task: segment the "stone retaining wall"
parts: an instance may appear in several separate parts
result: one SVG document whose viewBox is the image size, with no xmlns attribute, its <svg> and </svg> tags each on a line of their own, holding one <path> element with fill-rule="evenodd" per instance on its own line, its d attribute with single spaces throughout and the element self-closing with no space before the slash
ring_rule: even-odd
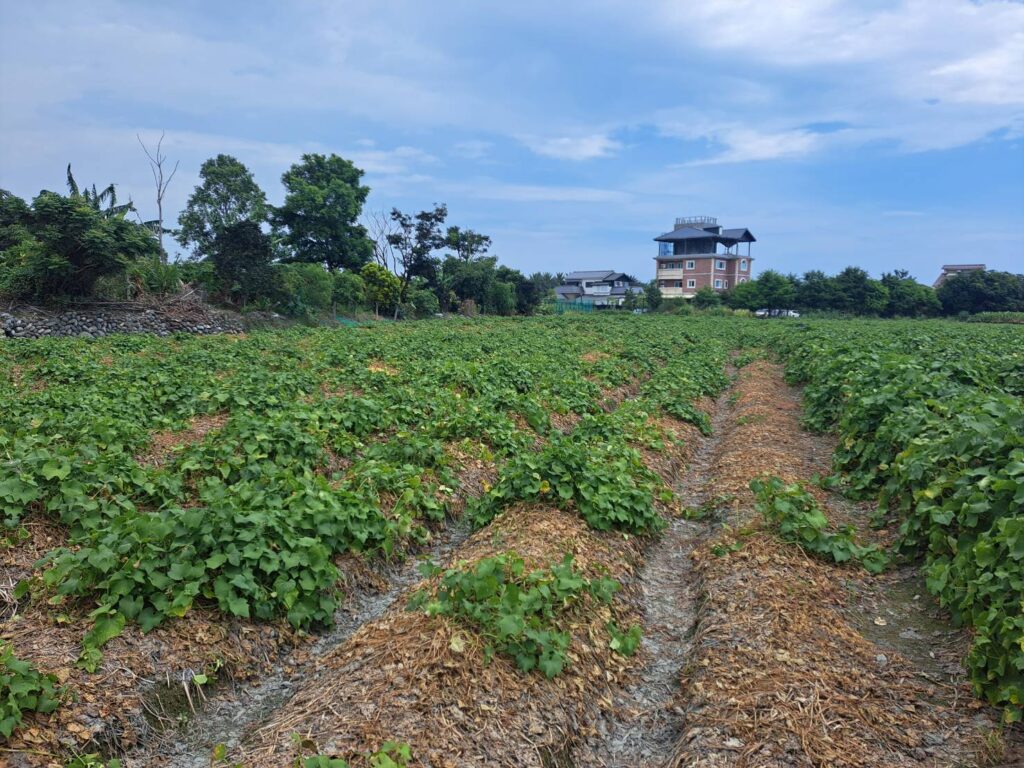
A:
<svg viewBox="0 0 1024 768">
<path fill-rule="evenodd" d="M 119 333 L 131 334 L 144 333 L 166 336 L 178 332 L 199 334 L 238 333 L 244 330 L 241 318 L 233 313 L 211 308 L 201 304 L 179 304 L 173 306 L 143 309 L 101 308 L 79 308 L 62 310 L 16 309 L 11 312 L 0 312 L 0 336 L 20 338 L 34 338 L 58 336 L 73 336 L 93 338 Z"/>
</svg>

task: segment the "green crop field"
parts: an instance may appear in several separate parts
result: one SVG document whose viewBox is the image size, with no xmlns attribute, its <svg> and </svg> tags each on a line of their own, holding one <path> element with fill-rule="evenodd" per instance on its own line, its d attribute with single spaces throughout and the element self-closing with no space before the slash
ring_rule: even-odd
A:
<svg viewBox="0 0 1024 768">
<path fill-rule="evenodd" d="M 398 561 L 442 538 L 457 518 L 479 529 L 525 505 L 544 504 L 579 515 L 601 537 L 656 537 L 681 508 L 673 486 L 651 461 L 685 439 L 666 422 L 709 436 L 713 425 L 700 404 L 727 390 L 732 372 L 757 354 L 783 362 L 789 382 L 804 386 L 804 425 L 838 439 L 830 485 L 850 497 L 877 501 L 876 523 L 887 520 L 899 530 L 882 563 L 919 562 L 931 593 L 972 634 L 967 664 L 977 692 L 1012 721 L 1021 719 L 1024 677 L 1024 330 L 1013 325 L 883 321 L 813 322 L 599 315 L 542 318 L 433 321 L 339 329 L 302 329 L 216 337 L 65 339 L 0 342 L 0 512 L 10 603 L 46 606 L 33 620 L 68 614 L 83 620 L 74 676 L 63 685 L 16 643 L 4 645 L 0 665 L 0 732 L 10 738 L 31 718 L 37 727 L 74 701 L 76 681 L 104 673 L 105 648 L 117 636 L 159 632 L 200 608 L 225 622 L 284 625 L 315 634 L 328 630 L 345 600 L 347 556 L 372 564 Z M 565 617 L 617 600 L 621 580 L 586 576 L 561 557 L 532 572 L 514 553 L 503 553 L 473 570 L 427 570 L 442 592 L 417 595 L 412 607 L 448 616 L 485 640 L 488 653 L 465 663 L 484 665 L 492 653 L 516 659 L 521 674 L 557 676 L 571 660 Z M 11 554 L 29 546 L 40 520 L 61 533 L 29 571 Z M 632 654 L 644 626 L 608 626 L 611 648 Z M 462 487 L 466 465 L 474 462 L 494 469 L 475 494 Z"/>
</svg>

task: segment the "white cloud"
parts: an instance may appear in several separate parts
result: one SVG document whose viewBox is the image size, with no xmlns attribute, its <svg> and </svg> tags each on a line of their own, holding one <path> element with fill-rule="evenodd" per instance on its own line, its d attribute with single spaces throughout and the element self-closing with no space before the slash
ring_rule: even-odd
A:
<svg viewBox="0 0 1024 768">
<path fill-rule="evenodd" d="M 536 154 L 557 159 L 577 161 L 587 160 L 605 157 L 613 154 L 621 148 L 621 144 L 602 132 L 583 136 L 570 136 L 546 138 L 534 137 L 523 137 L 522 141 Z"/>
<path fill-rule="evenodd" d="M 480 140 L 468 140 L 455 143 L 452 148 L 452 153 L 460 157 L 471 160 L 480 160 L 487 156 L 493 146 L 491 142 Z"/>
<path fill-rule="evenodd" d="M 461 192 L 475 198 L 516 202 L 554 202 L 577 203 L 620 203 L 629 199 L 629 195 L 622 191 L 588 187 L 509 184 L 483 182 L 483 183 L 463 185 L 448 185 L 448 189 Z"/>
</svg>

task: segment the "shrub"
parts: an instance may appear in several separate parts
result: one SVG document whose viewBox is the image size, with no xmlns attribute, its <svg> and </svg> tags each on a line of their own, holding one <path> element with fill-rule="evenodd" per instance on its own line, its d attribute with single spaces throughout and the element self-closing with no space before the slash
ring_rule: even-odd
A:
<svg viewBox="0 0 1024 768">
<path fill-rule="evenodd" d="M 465 622 L 480 634 L 485 642 L 485 657 L 488 662 L 495 652 L 500 652 L 514 659 L 519 669 L 525 672 L 538 669 L 549 679 L 560 673 L 565 666 L 570 634 L 561 626 L 569 609 L 587 595 L 607 604 L 621 585 L 609 578 L 588 580 L 574 568 L 572 555 L 567 554 L 561 563 L 527 573 L 524 560 L 513 551 L 481 560 L 471 566 L 464 563 L 445 571 L 429 562 L 421 570 L 425 577 L 442 577 L 436 591 L 424 590 L 415 593 L 409 603 L 410 610 L 423 609 L 429 615 L 446 615 Z M 622 635 L 614 638 L 626 648 L 632 638 Z"/>
<path fill-rule="evenodd" d="M 431 291 L 427 289 L 414 289 L 410 295 L 410 303 L 416 316 L 421 317 L 426 317 L 434 315 L 440 311 L 440 306 L 436 295 Z"/>
<path fill-rule="evenodd" d="M 302 263 L 281 264 L 275 267 L 278 276 L 281 295 L 280 301 L 284 311 L 294 317 L 313 317 L 327 310 L 331 305 L 334 283 L 331 275 L 318 264 Z"/>
<path fill-rule="evenodd" d="M 145 257 L 156 258 L 160 250 L 149 229 L 124 218 L 124 212 L 101 211 L 79 196 L 67 197 L 46 190 L 33 200 L 31 207 L 9 193 L 0 193 L 0 239 L 6 241 L 0 253 L 0 295 L 46 299 L 61 296 L 89 296 L 100 277 L 121 272 L 130 264 Z"/>
<path fill-rule="evenodd" d="M 338 307 L 355 308 L 363 306 L 366 302 L 367 296 L 366 284 L 359 274 L 350 270 L 345 270 L 333 274 L 332 302 Z"/>
<path fill-rule="evenodd" d="M 767 520 L 777 527 L 780 537 L 787 542 L 797 544 L 806 551 L 831 558 L 836 564 L 852 560 L 860 563 L 870 573 L 880 573 L 888 564 L 888 557 L 874 545 L 860 545 L 856 543 L 853 528 L 848 526 L 835 531 L 828 531 L 828 520 L 818 506 L 815 498 L 799 484 L 787 484 L 777 477 L 767 477 L 751 480 L 750 487 L 756 496 L 758 507 Z"/>
</svg>

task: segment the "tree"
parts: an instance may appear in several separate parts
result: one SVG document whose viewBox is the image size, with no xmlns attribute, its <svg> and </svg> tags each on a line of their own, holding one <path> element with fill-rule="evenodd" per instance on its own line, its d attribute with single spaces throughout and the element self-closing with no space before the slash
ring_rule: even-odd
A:
<svg viewBox="0 0 1024 768">
<path fill-rule="evenodd" d="M 398 269 L 397 258 L 394 249 L 389 240 L 390 235 L 398 234 L 398 230 L 388 211 L 378 210 L 365 215 L 365 226 L 368 231 L 368 235 L 372 243 L 373 261 L 397 274 Z"/>
<path fill-rule="evenodd" d="M 524 315 L 532 314 L 540 304 L 542 296 L 534 282 L 525 276 L 518 270 L 505 266 L 499 266 L 495 271 L 495 280 L 512 285 L 515 293 L 515 312 Z"/>
<path fill-rule="evenodd" d="M 387 235 L 387 240 L 395 252 L 401 271 L 401 297 L 405 301 L 410 281 L 415 277 L 422 277 L 432 285 L 437 283 L 438 260 L 432 255 L 434 251 L 444 246 L 447 240 L 440 230 L 447 217 L 447 207 L 443 204 L 435 204 L 432 210 L 419 212 L 412 217 L 393 207 L 390 215 L 395 231 Z"/>
<path fill-rule="evenodd" d="M 210 254 L 219 293 L 244 306 L 249 300 L 257 296 L 267 296 L 271 293 L 274 280 L 271 264 L 273 254 L 270 240 L 255 221 L 242 220 L 220 228 L 209 247 Z"/>
<path fill-rule="evenodd" d="M 652 311 L 657 310 L 662 301 L 662 295 L 660 290 L 657 285 L 657 282 L 652 280 L 644 288 L 647 306 Z"/>
<path fill-rule="evenodd" d="M 712 288 L 706 286 L 699 289 L 693 297 L 693 305 L 700 309 L 706 309 L 722 305 L 722 297 Z"/>
<path fill-rule="evenodd" d="M 81 191 L 72 173 L 71 164 L 67 165 L 67 184 L 70 197 L 81 199 L 97 211 L 108 217 L 115 216 L 123 217 L 128 213 L 135 210 L 131 199 L 126 204 L 118 205 L 115 185 L 111 183 L 101 191 L 97 191 L 96 185 Z"/>
<path fill-rule="evenodd" d="M 214 239 L 227 228 L 245 220 L 261 225 L 267 219 L 267 204 L 265 195 L 256 182 L 248 168 L 237 159 L 229 155 L 220 154 L 205 161 L 199 171 L 201 183 L 195 188 L 178 220 L 179 228 L 177 240 L 185 248 L 193 246 L 197 254 L 204 257 L 211 256 Z"/>
<path fill-rule="evenodd" d="M 456 226 L 449 226 L 445 238 L 445 245 L 455 251 L 456 255 L 463 261 L 470 261 L 486 253 L 492 243 L 489 236 L 479 234 L 469 229 L 463 230 Z"/>
<path fill-rule="evenodd" d="M 936 292 L 944 314 L 953 315 L 965 312 L 970 313 L 983 312 L 1024 311 L 1024 275 L 1005 272 L 977 270 L 958 274 L 944 280 Z"/>
<path fill-rule="evenodd" d="M 919 284 L 912 278 L 906 270 L 897 270 L 893 273 L 883 273 L 880 283 L 887 289 L 887 304 L 883 314 L 888 317 L 902 316 L 907 317 L 932 316 L 939 313 L 941 306 L 934 290 L 929 286 Z"/>
<path fill-rule="evenodd" d="M 291 251 L 287 260 L 323 264 L 328 270 L 347 269 L 358 270 L 373 257 L 373 247 L 365 227 L 357 223 L 369 191 L 368 187 L 359 184 L 364 172 L 337 155 L 305 154 L 300 161 L 282 175 L 282 183 L 287 191 L 283 205 L 272 209 L 271 218 L 284 243 Z"/>
<path fill-rule="evenodd" d="M 381 307 L 386 309 L 396 306 L 401 299 L 402 284 L 398 277 L 390 271 L 376 263 L 367 263 L 360 271 L 360 275 L 366 287 L 366 298 L 374 307 L 375 314 L 379 316 Z"/>
<path fill-rule="evenodd" d="M 137 133 L 137 138 L 149 162 L 156 190 L 156 197 L 158 217 L 155 221 L 145 223 L 157 234 L 161 262 L 166 263 L 167 255 L 163 245 L 163 237 L 166 231 L 163 226 L 163 202 L 166 191 L 178 168 L 178 161 L 176 161 L 174 167 L 165 180 L 164 165 L 167 159 L 162 153 L 162 144 L 165 135 L 163 131 L 152 154 Z"/>
<path fill-rule="evenodd" d="M 488 292 L 486 310 L 491 313 L 506 316 L 514 314 L 516 310 L 516 301 L 515 288 L 512 284 L 495 280 L 490 285 Z"/>
<path fill-rule="evenodd" d="M 795 290 L 791 281 L 776 271 L 769 270 L 762 273 L 756 280 L 759 297 L 762 303 L 762 308 L 773 309 L 785 309 L 793 306 L 795 295 Z"/>
<path fill-rule="evenodd" d="M 728 306 L 734 309 L 739 309 L 756 310 L 764 307 L 764 302 L 762 298 L 758 282 L 756 280 L 740 283 L 733 287 L 725 296 L 725 301 Z"/>
<path fill-rule="evenodd" d="M 281 300 L 285 310 L 291 317 L 314 318 L 329 308 L 331 304 L 334 284 L 331 273 L 327 272 L 320 264 L 308 263 L 288 263 L 275 265 L 281 294 Z"/>
<path fill-rule="evenodd" d="M 884 312 L 888 302 L 888 291 L 877 281 L 871 280 L 865 270 L 857 267 L 847 267 L 834 278 L 834 283 L 836 294 L 835 308 L 856 314 L 878 315 Z"/>
<path fill-rule="evenodd" d="M 352 308 L 363 305 L 366 300 L 366 285 L 360 275 L 354 272 L 346 270 L 341 272 L 334 273 L 334 280 L 332 298 L 333 303 L 337 306 Z"/>
<path fill-rule="evenodd" d="M 8 192 L 0 191 L 0 294 L 46 299 L 61 295 L 74 296 L 90 295 L 98 277 L 120 272 L 134 262 L 144 258 L 158 256 L 157 243 L 146 228 L 124 218 L 125 211 L 114 213 L 99 210 L 81 195 L 64 196 L 44 190 L 29 204 Z"/>
<path fill-rule="evenodd" d="M 819 270 L 813 270 L 805 273 L 802 279 L 797 282 L 795 304 L 802 309 L 821 310 L 835 309 L 838 301 L 835 280 Z"/>
</svg>

